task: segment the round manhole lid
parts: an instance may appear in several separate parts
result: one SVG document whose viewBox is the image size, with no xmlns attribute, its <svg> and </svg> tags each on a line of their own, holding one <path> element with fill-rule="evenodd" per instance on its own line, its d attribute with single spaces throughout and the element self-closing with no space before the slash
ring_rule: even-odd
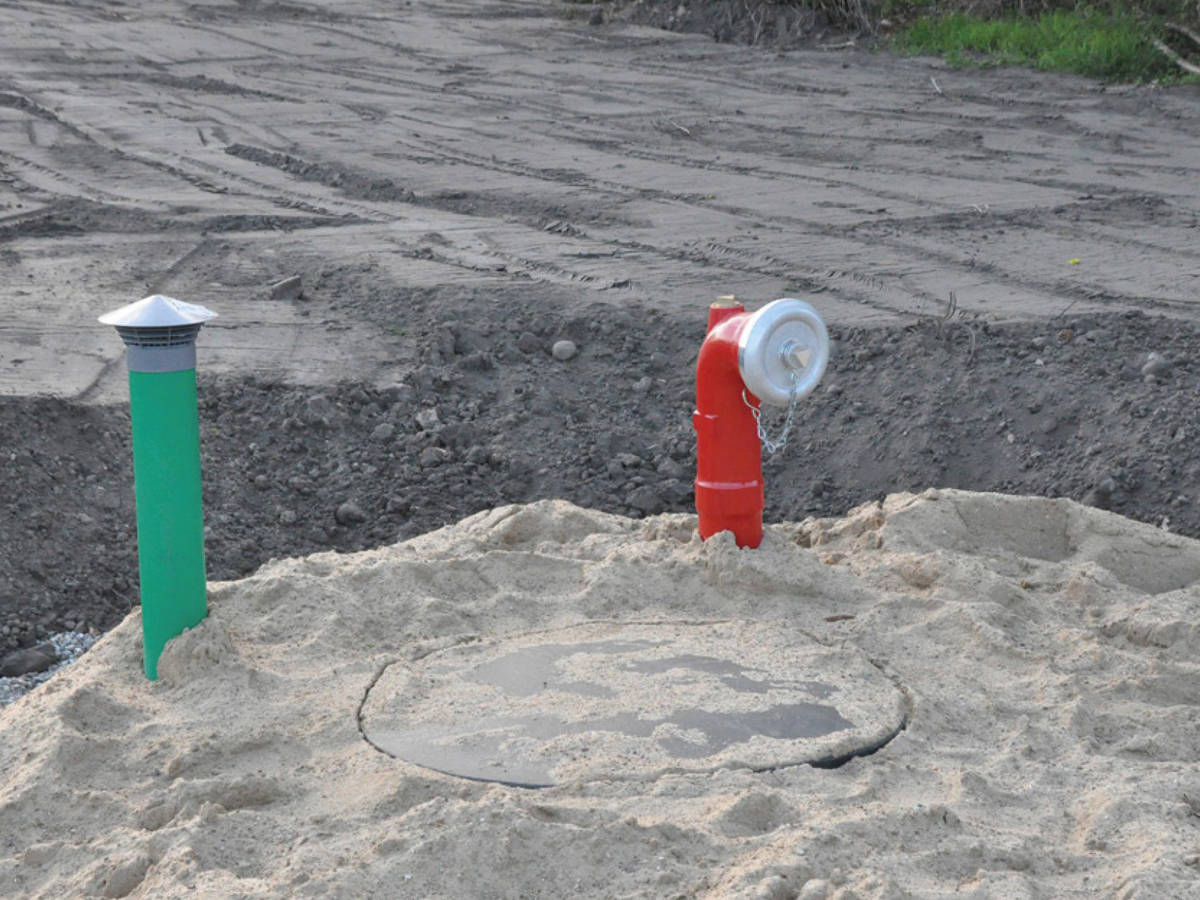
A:
<svg viewBox="0 0 1200 900">
<path fill-rule="evenodd" d="M 362 710 L 363 735 L 378 749 L 408 762 L 456 776 L 533 787 L 600 778 L 652 777 L 674 771 L 704 772 L 728 766 L 767 769 L 799 764 L 830 765 L 880 748 L 905 725 L 905 705 L 902 693 L 857 650 L 828 648 L 797 632 L 748 621 L 702 624 L 629 624 L 591 623 L 550 631 L 515 635 L 437 651 L 420 660 L 390 665 L 369 692 Z"/>
</svg>

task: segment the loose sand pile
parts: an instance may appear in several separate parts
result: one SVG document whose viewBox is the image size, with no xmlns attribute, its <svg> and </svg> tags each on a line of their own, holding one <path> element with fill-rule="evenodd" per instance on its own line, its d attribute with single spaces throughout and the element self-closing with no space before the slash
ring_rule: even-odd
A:
<svg viewBox="0 0 1200 900">
<path fill-rule="evenodd" d="M 1200 664 L 1200 543 L 1071 502 L 933 490 L 862 507 L 845 518 L 771 527 L 759 551 L 740 551 L 721 536 L 701 545 L 689 516 L 669 515 L 638 522 L 554 502 L 501 508 L 384 550 L 272 562 L 247 580 L 212 585 L 210 618 L 168 646 L 154 685 L 141 677 L 139 623 L 136 611 L 72 668 L 0 713 L 0 888 L 8 897 L 119 896 L 637 897 L 890 898 L 911 896 L 1167 898 L 1200 895 Z M 358 717 L 365 693 L 387 665 L 479 638 L 598 620 L 622 622 L 732 620 L 774 623 L 831 647 L 859 650 L 904 692 L 910 705 L 907 729 L 879 751 L 836 768 L 726 769 L 645 779 L 596 779 L 536 791 L 448 777 L 386 756 L 362 739 Z"/>
</svg>

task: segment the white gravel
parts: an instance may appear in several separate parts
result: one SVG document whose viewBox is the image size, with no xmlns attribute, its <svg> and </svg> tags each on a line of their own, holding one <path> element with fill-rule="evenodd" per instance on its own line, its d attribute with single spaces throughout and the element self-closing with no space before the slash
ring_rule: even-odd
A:
<svg viewBox="0 0 1200 900">
<path fill-rule="evenodd" d="M 0 708 L 15 701 L 38 685 L 44 683 L 60 670 L 76 660 L 97 641 L 99 636 L 76 632 L 53 633 L 47 640 L 53 645 L 59 661 L 44 671 L 16 677 L 0 677 Z"/>
</svg>

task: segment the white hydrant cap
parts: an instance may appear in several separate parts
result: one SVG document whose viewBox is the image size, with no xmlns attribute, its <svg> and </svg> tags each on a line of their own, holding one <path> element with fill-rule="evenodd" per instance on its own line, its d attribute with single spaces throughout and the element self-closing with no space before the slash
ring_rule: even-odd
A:
<svg viewBox="0 0 1200 900">
<path fill-rule="evenodd" d="M 740 336 L 738 350 L 739 372 L 746 387 L 763 402 L 786 407 L 794 400 L 805 397 L 815 388 L 825 371 L 830 356 L 830 343 L 826 326 L 817 311 L 808 303 L 794 298 L 784 298 L 773 301 L 752 314 Z"/>
</svg>

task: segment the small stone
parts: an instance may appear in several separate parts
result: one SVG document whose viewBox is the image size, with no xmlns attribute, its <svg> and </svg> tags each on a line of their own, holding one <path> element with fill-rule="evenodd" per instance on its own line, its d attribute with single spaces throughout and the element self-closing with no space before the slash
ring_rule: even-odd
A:
<svg viewBox="0 0 1200 900">
<path fill-rule="evenodd" d="M 387 499 L 386 504 L 386 512 L 401 515 L 408 515 L 411 509 L 409 501 L 400 497 L 392 496 Z"/>
<path fill-rule="evenodd" d="M 1031 344 L 1032 347 L 1038 350 L 1045 349 L 1048 345 L 1048 340 L 1043 336 L 1039 336 L 1032 339 Z"/>
<path fill-rule="evenodd" d="M 493 368 L 494 363 L 490 355 L 483 351 L 475 351 L 463 357 L 460 361 L 460 366 L 465 369 L 475 371 L 485 371 Z"/>
<path fill-rule="evenodd" d="M 116 864 L 110 871 L 106 880 L 103 895 L 107 898 L 116 898 L 125 897 L 130 894 L 141 885 L 148 869 L 152 866 L 152 861 L 147 854 L 139 852 L 131 858 Z"/>
<path fill-rule="evenodd" d="M 809 880 L 800 891 L 796 900 L 827 900 L 831 889 L 830 883 L 826 880 L 817 878 Z"/>
<path fill-rule="evenodd" d="M 569 360 L 577 354 L 578 349 L 575 343 L 570 340 L 563 339 L 555 342 L 551 349 L 552 354 L 556 360 L 563 361 Z"/>
<path fill-rule="evenodd" d="M 660 474 L 669 478 L 678 479 L 684 476 L 685 471 L 683 466 L 668 456 L 664 456 L 657 462 L 656 471 Z"/>
<path fill-rule="evenodd" d="M 333 420 L 337 415 L 336 407 L 328 397 L 322 394 L 317 394 L 307 399 L 301 414 L 304 422 L 310 425 L 322 427 L 330 427 Z"/>
<path fill-rule="evenodd" d="M 357 504 L 352 501 L 346 501 L 339 506 L 335 513 L 335 520 L 340 524 L 346 526 L 358 524 L 366 521 L 366 514 Z"/>
<path fill-rule="evenodd" d="M 293 511 L 289 509 L 284 509 L 279 512 L 278 517 L 279 523 L 285 526 L 295 524 L 298 518 L 297 514 Z"/>
<path fill-rule="evenodd" d="M 1097 493 L 1105 497 L 1110 496 L 1116 492 L 1118 488 L 1117 482 L 1110 476 L 1103 479 L 1097 484 L 1095 489 Z"/>
<path fill-rule="evenodd" d="M 253 482 L 256 488 L 261 489 L 265 489 L 269 487 L 270 483 L 269 477 L 265 474 L 259 474 L 254 477 Z"/>
<path fill-rule="evenodd" d="M 600 6 L 593 6 L 588 19 L 588 24 L 592 26 L 599 26 L 605 23 L 604 12 Z"/>
<path fill-rule="evenodd" d="M 391 439 L 395 431 L 395 426 L 387 421 L 376 426 L 371 433 L 371 438 L 376 441 L 385 441 Z"/>
<path fill-rule="evenodd" d="M 418 459 L 421 465 L 427 467 L 431 467 L 439 465 L 449 460 L 450 455 L 449 451 L 444 448 L 438 447 L 426 447 L 419 455 Z"/>
<path fill-rule="evenodd" d="M 58 657 L 52 644 L 48 642 L 44 642 L 35 646 L 14 651 L 9 653 L 0 659 L 0 677 L 15 677 L 43 671 L 49 668 L 57 662 Z"/>
<path fill-rule="evenodd" d="M 541 342 L 535 335 L 527 331 L 521 333 L 517 340 L 517 348 L 522 352 L 526 354 L 532 354 L 537 352 L 541 347 Z"/>
<path fill-rule="evenodd" d="M 415 417 L 417 422 L 423 430 L 431 430 L 441 422 L 437 408 L 430 407 L 422 410 L 417 413 Z"/>
<path fill-rule="evenodd" d="M 650 376 L 644 376 L 634 383 L 633 388 L 635 391 L 644 393 L 649 391 L 652 385 L 652 380 Z"/>
<path fill-rule="evenodd" d="M 795 895 L 789 883 L 785 877 L 779 874 L 772 874 L 759 883 L 753 895 L 756 900 L 791 900 Z"/>
<path fill-rule="evenodd" d="M 1141 375 L 1157 378 L 1163 377 L 1170 373 L 1172 366 L 1171 362 L 1160 354 L 1156 352 L 1151 352 L 1147 357 L 1146 361 L 1141 368 Z"/>
<path fill-rule="evenodd" d="M 671 478 L 659 483 L 658 492 L 661 498 L 670 506 L 677 507 L 684 504 L 690 504 L 694 497 L 694 485 L 690 482 L 686 482 L 676 478 Z"/>
<path fill-rule="evenodd" d="M 300 276 L 296 275 L 284 279 L 275 283 L 270 286 L 270 297 L 274 300 L 286 301 L 299 299 L 302 294 L 302 281 Z"/>
<path fill-rule="evenodd" d="M 655 488 L 650 485 L 643 485 L 634 489 L 626 498 L 626 504 L 644 513 L 651 514 L 660 512 L 663 507 L 662 499 Z"/>
</svg>

